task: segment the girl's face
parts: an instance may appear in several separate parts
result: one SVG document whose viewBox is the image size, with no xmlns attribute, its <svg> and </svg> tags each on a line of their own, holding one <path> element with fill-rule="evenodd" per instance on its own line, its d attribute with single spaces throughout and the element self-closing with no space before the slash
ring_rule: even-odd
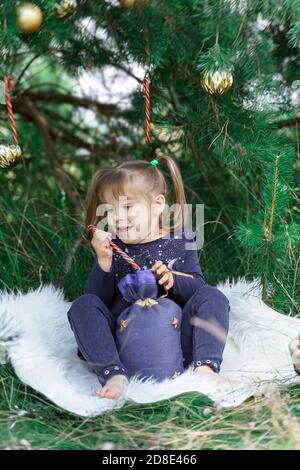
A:
<svg viewBox="0 0 300 470">
<path fill-rule="evenodd" d="M 109 229 L 118 235 L 118 237 L 127 243 L 137 243 L 141 242 L 145 239 L 151 238 L 157 236 L 159 228 L 159 215 L 163 210 L 165 203 L 165 199 L 163 195 L 159 195 L 153 198 L 151 205 L 141 197 L 137 197 L 132 195 L 133 196 L 120 196 L 118 200 L 110 198 L 110 203 L 107 203 L 107 221 Z"/>
</svg>

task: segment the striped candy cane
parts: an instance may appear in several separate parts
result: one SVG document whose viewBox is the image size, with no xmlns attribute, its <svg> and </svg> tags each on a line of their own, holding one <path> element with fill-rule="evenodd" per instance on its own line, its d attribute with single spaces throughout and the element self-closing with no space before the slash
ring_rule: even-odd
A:
<svg viewBox="0 0 300 470">
<path fill-rule="evenodd" d="M 139 270 L 141 269 L 139 265 L 130 257 L 119 247 L 112 241 L 110 241 L 110 244 L 114 250 L 128 262 L 134 269 Z M 96 227 L 92 224 L 88 225 L 88 228 L 91 233 L 93 233 L 96 231 Z"/>
</svg>

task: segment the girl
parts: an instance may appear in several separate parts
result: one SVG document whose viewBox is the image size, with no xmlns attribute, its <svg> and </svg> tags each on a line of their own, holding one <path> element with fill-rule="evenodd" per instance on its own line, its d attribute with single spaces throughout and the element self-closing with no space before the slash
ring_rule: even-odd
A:
<svg viewBox="0 0 300 470">
<path fill-rule="evenodd" d="M 157 280 L 159 297 L 165 293 L 182 307 L 181 340 L 185 368 L 192 364 L 195 373 L 210 373 L 219 381 L 225 381 L 219 374 L 229 323 L 229 302 L 226 296 L 215 287 L 206 284 L 199 263 L 194 235 L 191 243 L 188 231 L 182 229 L 187 220 L 187 208 L 183 182 L 178 166 L 171 157 L 163 156 L 150 162 L 141 160 L 123 162 L 116 167 L 99 169 L 93 176 L 87 198 L 87 224 L 99 225 L 90 240 L 95 252 L 94 262 L 82 295 L 73 302 L 67 315 L 78 345 L 78 356 L 87 361 L 103 386 L 96 391 L 97 396 L 114 399 L 119 398 L 130 378 L 125 366 L 120 360 L 115 341 L 116 319 L 120 312 L 128 306 L 116 284 L 128 273 L 133 272 L 132 266 L 111 248 L 109 243 L 114 234 L 114 242 L 134 260 L 141 268 L 153 270 Z M 178 221 L 168 229 L 162 222 L 168 193 L 165 178 L 160 168 L 161 163 L 165 163 L 170 174 L 177 211 L 174 218 Z M 109 232 L 98 227 L 104 221 L 104 215 L 98 215 L 98 209 L 106 210 Z M 170 268 L 193 275 L 189 276 L 173 275 Z"/>
</svg>

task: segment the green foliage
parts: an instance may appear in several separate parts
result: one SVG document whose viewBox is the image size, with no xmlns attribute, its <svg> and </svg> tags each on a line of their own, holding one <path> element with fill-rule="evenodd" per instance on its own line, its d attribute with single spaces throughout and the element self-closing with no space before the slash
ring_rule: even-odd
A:
<svg viewBox="0 0 300 470">
<path fill-rule="evenodd" d="M 279 128 L 278 121 L 298 117 L 290 98 L 295 71 L 299 70 L 297 31 L 299 5 L 291 0 L 279 5 L 271 1 L 242 2 L 169 0 L 163 2 L 152 0 L 148 8 L 123 10 L 117 4 L 81 1 L 75 13 L 62 21 L 52 14 L 53 1 L 36 1 L 44 13 L 41 31 L 28 35 L 21 34 L 15 27 L 15 2 L 2 1 L 0 19 L 6 25 L 1 31 L 0 41 L 3 57 L 0 67 L 2 74 L 12 73 L 17 88 L 12 94 L 20 143 L 23 150 L 23 163 L 13 170 L 1 172 L 4 220 L 9 219 L 5 212 L 10 210 L 10 201 L 21 215 L 32 200 L 57 201 L 56 195 L 63 191 L 69 213 L 75 222 L 69 246 L 75 243 L 83 227 L 86 192 L 92 173 L 103 164 L 112 164 L 125 158 L 153 158 L 157 149 L 173 154 L 172 147 L 153 138 L 148 147 L 143 140 L 144 99 L 138 83 L 131 96 L 131 104 L 125 109 L 92 100 L 82 101 L 77 91 L 77 80 L 83 71 L 103 70 L 108 64 L 118 70 L 129 71 L 132 60 L 149 70 L 151 79 L 151 120 L 170 132 L 177 127 L 184 132 L 177 141 L 178 150 L 174 155 L 182 170 L 190 203 L 205 203 L 205 245 L 200 255 L 209 281 L 214 283 L 229 276 L 262 275 L 265 284 L 275 284 L 274 276 L 282 278 L 284 283 L 290 282 L 286 273 L 297 269 L 299 218 L 292 208 L 297 205 L 297 137 L 289 126 Z M 200 87 L 200 74 L 217 68 L 231 68 L 234 80 L 232 88 L 222 96 L 210 97 Z M 51 145 L 47 142 L 36 119 L 27 108 L 28 98 L 47 124 Z M 6 253 L 16 241 L 4 225 L 2 233 L 2 242 Z M 7 139 L 9 131 L 6 109 L 1 106 L 1 135 Z M 224 258 L 219 270 L 213 268 L 213 253 L 219 250 Z M 94 114 L 93 125 L 85 123 L 84 109 Z M 5 281 L 12 287 L 18 283 L 13 276 Z M 282 75 L 282 80 L 274 80 L 274 73 Z"/>
<path fill-rule="evenodd" d="M 28 35 L 20 34 L 15 23 L 15 1 L 3 0 L 0 4 L 0 78 L 11 73 L 15 83 L 15 92 L 11 94 L 23 161 L 13 169 L 0 171 L 0 288 L 27 290 L 47 281 L 62 286 L 69 301 L 81 294 L 92 260 L 92 249 L 85 235 L 84 221 L 87 190 L 92 174 L 103 165 L 112 165 L 126 158 L 155 158 L 156 151 L 167 152 L 178 161 L 185 184 L 188 203 L 205 205 L 204 245 L 198 254 L 206 280 L 210 284 L 241 276 L 251 279 L 258 277 L 262 280 L 264 300 L 274 308 L 291 315 L 299 314 L 300 274 L 299 159 L 299 104 L 294 98 L 300 77 L 300 4 L 298 0 L 255 0 L 251 1 L 199 0 L 150 0 L 149 8 L 122 10 L 117 2 L 81 0 L 74 14 L 64 19 L 57 19 L 51 12 L 56 0 L 35 0 L 44 13 L 41 31 Z M 50 404 L 35 404 L 36 397 L 23 401 L 24 390 L 19 383 L 13 394 L 13 402 L 25 407 L 33 415 L 16 424 L 13 432 L 6 426 L 1 439 L 9 444 L 25 430 L 33 436 L 41 432 L 41 439 L 33 437 L 35 447 L 39 446 L 49 433 L 49 448 L 102 446 L 102 426 L 111 425 L 111 414 L 82 426 L 81 420 L 62 413 Z M 238 422 L 243 430 L 249 422 L 249 409 L 239 415 L 221 417 L 214 442 L 203 440 L 203 447 L 217 446 L 231 448 L 243 447 L 248 438 L 262 447 L 296 448 L 297 444 L 292 437 L 283 438 L 272 427 L 261 431 L 247 428 L 245 435 L 237 435 Z M 83 95 L 78 85 L 83 73 L 98 76 L 110 67 L 120 74 L 116 79 L 122 88 L 124 77 L 129 77 L 137 83 L 125 104 L 115 100 L 113 104 L 101 99 Z M 133 63 L 149 72 L 151 88 L 151 122 L 162 126 L 169 132 L 180 129 L 183 133 L 175 139 L 175 147 L 151 135 L 150 146 L 144 140 L 144 98 L 140 88 L 142 75 L 133 67 Z M 140 419 L 140 408 L 129 407 L 114 414 L 134 432 L 134 423 L 150 425 L 146 442 L 153 446 L 158 421 L 170 418 L 170 408 L 164 404 L 144 409 Z M 177 400 L 177 444 L 187 426 L 200 426 L 209 433 L 214 430 L 215 421 L 202 418 L 202 399 L 183 398 Z M 231 68 L 234 84 L 223 96 L 209 97 L 200 86 L 201 74 L 218 68 Z M 1 371 L 4 421 L 11 410 L 5 383 L 16 387 L 11 371 Z M 0 103 L 0 137 L 2 141 L 10 139 L 9 123 L 5 106 Z M 118 440 L 118 425 L 105 434 L 118 445 L 128 445 L 128 436 Z M 168 428 L 159 443 L 161 447 L 172 448 L 170 436 L 174 429 Z M 63 431 L 66 421 L 69 431 L 76 422 L 76 431 L 70 436 Z M 257 417 L 256 428 L 264 427 L 264 417 Z M 130 447 L 144 447 L 138 438 L 135 445 L 131 440 Z M 36 417 L 41 412 L 41 423 Z"/>
</svg>

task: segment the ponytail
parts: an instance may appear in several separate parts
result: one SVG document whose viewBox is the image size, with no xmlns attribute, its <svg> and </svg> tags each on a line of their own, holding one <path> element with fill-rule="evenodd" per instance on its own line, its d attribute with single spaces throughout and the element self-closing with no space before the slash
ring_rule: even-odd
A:
<svg viewBox="0 0 300 470">
<path fill-rule="evenodd" d="M 109 169 L 111 168 L 105 167 L 98 170 L 93 176 L 87 193 L 86 204 L 87 208 L 86 221 L 86 226 L 92 224 L 96 226 L 101 219 L 101 216 L 97 216 L 97 208 L 99 204 L 99 191 L 103 180 L 104 174 L 111 170 Z M 89 235 L 90 237 L 90 232 Z"/>
<path fill-rule="evenodd" d="M 174 197 L 174 201 L 172 202 L 176 204 L 176 211 L 174 217 L 174 222 L 173 229 L 174 231 L 185 226 L 188 220 L 188 210 L 185 193 L 183 181 L 179 168 L 177 164 L 173 158 L 163 155 L 161 155 L 155 159 L 159 162 L 165 162 L 168 168 L 173 188 Z"/>
</svg>

